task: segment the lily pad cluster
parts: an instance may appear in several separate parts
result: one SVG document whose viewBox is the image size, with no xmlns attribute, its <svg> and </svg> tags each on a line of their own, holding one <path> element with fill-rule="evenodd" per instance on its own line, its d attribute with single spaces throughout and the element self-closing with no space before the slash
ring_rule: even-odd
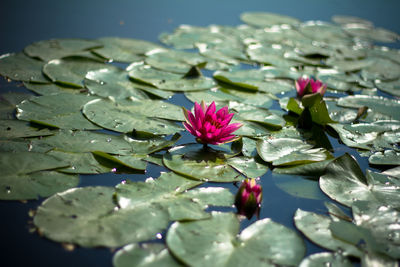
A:
<svg viewBox="0 0 400 267">
<path fill-rule="evenodd" d="M 47 197 L 38 208 L 33 221 L 40 234 L 54 241 L 82 246 L 119 248 L 113 259 L 114 266 L 202 266 L 206 265 L 221 266 L 312 266 L 325 263 L 349 266 L 356 257 L 366 266 L 394 265 L 399 258 L 400 123 L 400 51 L 377 45 L 373 42 L 398 42 L 399 35 L 356 17 L 334 16 L 331 22 L 311 21 L 303 22 L 287 16 L 262 12 L 246 12 L 240 16 L 245 25 L 233 26 L 212 25 L 207 27 L 182 25 L 173 32 L 160 34 L 161 44 L 129 38 L 107 37 L 92 40 L 76 39 L 56 39 L 40 41 L 27 46 L 23 51 L 0 56 L 0 74 L 11 81 L 20 82 L 32 94 L 10 93 L 1 95 L 0 162 L 3 172 L 0 182 L 0 200 L 27 200 Z M 352 215 L 331 203 L 326 204 L 330 217 L 298 209 L 294 217 L 295 225 L 307 238 L 330 251 L 305 257 L 305 245 L 299 233 L 264 217 L 240 232 L 241 217 L 233 213 L 234 196 L 226 185 L 250 178 L 264 179 L 269 169 L 275 173 L 310 177 L 318 181 L 320 189 L 333 200 L 351 209 Z M 234 114 L 232 122 L 243 124 L 234 134 L 242 137 L 231 144 L 205 147 L 199 144 L 180 142 L 185 116 L 173 97 L 183 95 L 191 102 L 214 102 L 219 109 L 225 106 Z M 125 180 L 122 175 L 119 183 L 114 186 L 96 186 L 79 187 L 80 174 L 144 174 L 155 164 L 164 169 L 159 177 L 150 177 L 144 182 Z M 306 75 L 327 84 L 327 94 L 295 99 L 295 80 Z M 335 137 L 358 156 L 367 157 L 370 165 L 382 169 L 381 173 L 369 170 L 364 174 L 353 157 L 335 150 L 330 141 Z M 309 127 L 298 127 L 306 108 L 309 112 Z M 212 207 L 224 207 L 223 211 L 215 211 Z"/>
</svg>

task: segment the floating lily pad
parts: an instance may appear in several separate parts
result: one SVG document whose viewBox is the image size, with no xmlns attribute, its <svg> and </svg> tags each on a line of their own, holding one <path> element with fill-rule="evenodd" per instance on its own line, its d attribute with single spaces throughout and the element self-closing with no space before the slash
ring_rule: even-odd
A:
<svg viewBox="0 0 400 267">
<path fill-rule="evenodd" d="M 41 143 L 33 145 L 32 140 L 28 140 L 20 138 L 16 139 L 0 139 L 0 152 L 34 152 L 45 153 L 49 151 L 54 148 L 50 145 L 45 143 Z"/>
<path fill-rule="evenodd" d="M 384 81 L 376 80 L 375 83 L 379 90 L 380 90 L 386 93 L 390 94 L 394 96 L 400 97 L 400 80 L 390 81 Z"/>
<path fill-rule="evenodd" d="M 398 41 L 400 38 L 400 36 L 396 33 L 383 28 L 376 28 L 372 27 L 369 25 L 364 25 L 360 24 L 356 23 L 358 24 L 354 24 L 345 25 L 343 28 L 346 32 L 355 37 L 360 39 L 364 39 L 372 41 L 383 42 L 390 43 Z"/>
<path fill-rule="evenodd" d="M 35 97 L 24 101 L 17 105 L 17 119 L 29 121 L 49 127 L 67 129 L 85 129 L 90 130 L 101 129 L 92 123 L 83 116 L 81 112 L 82 106 L 95 98 L 91 96 L 66 94 L 62 94 Z"/>
<path fill-rule="evenodd" d="M 176 267 L 183 266 L 182 264 L 175 260 L 173 256 L 169 252 L 165 245 L 156 243 L 150 243 L 146 244 L 130 244 L 125 246 L 114 254 L 113 261 L 113 266 L 118 267 L 129 267 L 133 266 L 142 267 L 161 266 L 170 267 Z"/>
<path fill-rule="evenodd" d="M 207 63 L 207 59 L 199 54 L 186 52 L 182 51 L 168 50 L 162 50 L 157 53 L 151 53 L 146 57 L 145 62 L 154 68 L 170 72 L 181 74 L 185 74 L 189 71 L 192 66 L 198 66 L 198 65 L 202 66 Z"/>
<path fill-rule="evenodd" d="M 142 60 L 144 55 L 148 52 L 154 49 L 163 49 L 162 47 L 154 43 L 142 40 L 134 39 L 130 38 L 108 37 L 105 37 L 95 40 L 100 43 L 104 46 L 103 47 L 92 50 L 97 54 L 109 60 L 121 62 L 129 63 Z"/>
<path fill-rule="evenodd" d="M 303 259 L 299 266 L 300 267 L 316 267 L 326 265 L 338 267 L 340 266 L 343 267 L 349 267 L 353 266 L 352 262 L 347 258 L 342 255 L 333 253 L 326 252 L 323 252 L 319 253 L 313 254 Z"/>
<path fill-rule="evenodd" d="M 73 56 L 77 56 L 90 57 L 94 58 L 94 55 L 90 53 L 89 49 L 96 48 L 102 45 L 94 41 L 82 39 L 52 39 L 50 40 L 46 40 L 33 43 L 24 48 L 24 51 L 28 56 L 38 58 L 46 62 L 55 59 L 59 59 L 64 57 Z"/>
<path fill-rule="evenodd" d="M 313 146 L 303 141 L 298 139 L 288 138 L 279 138 L 275 139 L 269 139 L 259 140 L 257 143 L 257 149 L 258 153 L 263 160 L 267 162 L 271 162 L 274 166 L 278 166 L 295 165 L 323 161 L 329 157 L 329 153 L 325 150 L 321 148 L 313 148 Z"/>
<path fill-rule="evenodd" d="M 391 120 L 383 120 L 370 123 L 362 123 L 349 125 L 337 124 L 329 124 L 339 135 L 341 140 L 348 146 L 362 149 L 367 150 L 382 150 L 386 148 L 392 148 L 394 144 L 398 143 L 400 139 L 399 133 L 400 131 L 400 125 L 399 121 Z"/>
<path fill-rule="evenodd" d="M 261 220 L 256 222 L 244 230 L 238 236 L 239 226 L 239 222 L 233 213 L 224 213 L 212 212 L 211 219 L 192 222 L 176 222 L 170 228 L 167 234 L 167 246 L 178 259 L 186 264 L 194 266 L 214 265 L 215 266 L 241 266 L 248 264 L 255 266 L 263 265 L 266 262 L 278 265 L 286 265 L 290 266 L 298 264 L 302 258 L 305 252 L 305 248 L 301 239 L 291 230 L 283 226 L 268 219 Z"/>
<path fill-rule="evenodd" d="M 58 192 L 76 186 L 80 179 L 76 176 L 71 176 L 49 171 L 40 172 L 46 170 L 52 170 L 68 166 L 68 162 L 56 158 L 52 156 L 41 153 L 29 152 L 4 153 L 0 153 L 2 174 L 0 181 L 0 185 L 1 189 L 0 194 L 0 199 L 11 200 L 37 199 L 39 197 L 46 197 Z"/>
<path fill-rule="evenodd" d="M 266 165 L 260 160 L 250 157 L 235 157 L 228 159 L 228 164 L 236 170 L 241 173 L 245 176 L 251 178 L 256 178 L 260 177 L 265 174 L 268 170 L 269 169 L 267 165 Z"/>
<path fill-rule="evenodd" d="M 310 212 L 297 209 L 294 217 L 294 221 L 297 229 L 301 231 L 306 237 L 315 243 L 327 249 L 335 251 L 342 251 L 343 255 L 347 255 L 359 257 L 363 256 L 363 252 L 354 244 L 349 243 L 342 240 L 334 237 L 329 227 L 332 221 L 329 217 Z"/>
<path fill-rule="evenodd" d="M 384 81 L 387 80 L 394 80 L 400 78 L 400 64 L 396 62 L 386 58 L 375 57 L 370 59 L 373 63 L 366 67 L 361 70 L 361 75 L 364 79 L 369 80 L 373 80 L 371 81 L 378 80 Z"/>
<path fill-rule="evenodd" d="M 188 178 L 172 173 L 163 173 L 158 179 L 149 179 L 144 182 L 133 183 L 128 181 L 123 184 L 119 184 L 116 188 L 116 198 L 121 209 L 134 209 L 138 207 L 146 207 L 150 213 L 154 208 L 166 210 L 169 215 L 170 220 L 196 220 L 208 218 L 211 215 L 203 210 L 210 205 L 215 206 L 233 206 L 234 198 L 228 189 L 218 188 L 207 188 L 195 189 L 191 191 L 186 191 L 202 183 Z"/>
<path fill-rule="evenodd" d="M 372 27 L 373 25 L 373 23 L 372 22 L 365 19 L 353 16 L 343 15 L 336 15 L 332 16 L 332 21 L 342 25 L 351 24 L 360 24 L 366 26 Z"/>
<path fill-rule="evenodd" d="M 241 20 L 250 25 L 258 27 L 267 27 L 278 24 L 283 24 L 296 25 L 300 23 L 298 19 L 288 16 L 273 13 L 265 12 L 245 12 L 240 15 Z"/>
<path fill-rule="evenodd" d="M 240 174 L 233 169 L 229 164 L 227 160 L 228 156 L 222 151 L 214 150 L 210 148 L 204 149 L 199 145 L 191 145 L 193 146 L 179 147 L 172 149 L 164 155 L 163 162 L 166 167 L 177 173 L 197 180 L 217 182 L 232 182 L 241 180 Z"/>
<path fill-rule="evenodd" d="M 55 59 L 50 61 L 43 67 L 43 71 L 46 75 L 53 82 L 72 87 L 79 88 L 83 88 L 83 81 L 88 72 L 93 71 L 104 70 L 108 70 L 112 71 L 118 68 L 115 66 L 88 59 L 82 58 L 67 58 L 63 59 Z"/>
<path fill-rule="evenodd" d="M 399 243 L 400 239 L 400 225 L 398 219 L 400 215 L 398 211 L 389 206 L 382 206 L 373 202 L 360 201 L 355 203 L 352 207 L 355 223 L 360 229 L 359 230 L 363 235 L 369 249 L 374 251 L 377 254 L 381 254 L 389 256 L 391 261 L 393 261 L 400 258 L 400 247 Z"/>
<path fill-rule="evenodd" d="M 200 43 L 208 44 L 219 43 L 233 38 L 219 32 L 212 31 L 208 28 L 199 27 L 187 25 L 182 25 L 175 29 L 175 31 L 171 34 L 165 33 L 161 34 L 159 38 L 161 42 L 167 45 L 171 45 L 178 49 L 187 49 L 196 48 L 196 45 Z"/>
<path fill-rule="evenodd" d="M 400 152 L 397 152 L 393 150 L 386 150 L 383 152 L 377 152 L 370 156 L 369 158 L 369 162 L 370 164 L 383 165 L 400 165 Z"/>
<path fill-rule="evenodd" d="M 140 82 L 153 86 L 160 89 L 172 91 L 194 91 L 210 89 L 216 85 L 213 80 L 209 78 L 201 76 L 196 78 L 185 78 L 181 75 L 170 72 L 163 71 L 152 68 L 149 66 L 137 65 L 133 65 L 128 68 L 129 72 L 129 76 L 134 80 Z"/>
<path fill-rule="evenodd" d="M 48 95 L 64 93 L 77 94 L 81 94 L 86 91 L 86 89 L 80 88 L 75 88 L 63 86 L 59 84 L 51 83 L 38 83 L 24 82 L 24 86 L 31 91 L 32 91 L 39 95 Z"/>
<path fill-rule="evenodd" d="M 266 65 L 270 65 L 275 66 L 281 68 L 285 68 L 289 69 L 289 68 L 302 65 L 300 62 L 286 58 L 284 55 L 286 51 L 280 47 L 279 48 L 275 48 L 268 46 L 254 45 L 248 47 L 246 51 L 250 59 L 258 63 Z"/>
<path fill-rule="evenodd" d="M 53 135 L 55 131 L 51 131 L 47 129 L 40 129 L 30 126 L 29 123 L 23 121 L 15 120 L 0 120 L 0 137 L 3 138 L 12 138 L 31 137 L 35 137 Z"/>
<path fill-rule="evenodd" d="M 320 190 L 317 181 L 307 179 L 303 179 L 299 177 L 285 176 L 273 176 L 274 184 L 280 189 L 290 195 L 297 198 L 304 198 L 308 199 L 321 200 L 325 198 L 324 194 Z"/>
<path fill-rule="evenodd" d="M 397 111 L 399 110 L 400 106 L 400 102 L 399 100 L 376 96 L 359 95 L 350 96 L 344 97 L 339 99 L 337 104 L 340 106 L 354 108 L 358 108 L 366 106 L 374 111 L 390 116 L 391 119 L 400 120 L 400 115 Z"/>
<path fill-rule="evenodd" d="M 121 209 L 113 202 L 114 188 L 97 186 L 99 187 L 93 187 L 73 188 L 62 193 L 56 194 L 49 198 L 40 205 L 34 218 L 34 223 L 40 232 L 46 237 L 54 241 L 77 244 L 84 247 L 106 246 L 107 247 L 117 247 L 131 243 L 147 240 L 156 237 L 154 233 L 159 233 L 168 223 L 168 214 L 163 209 L 155 208 L 149 213 L 148 206 L 129 209 Z"/>
<path fill-rule="evenodd" d="M 352 40 L 346 33 L 342 28 L 336 25 L 324 22 L 318 21 L 311 21 L 304 23 L 299 27 L 299 31 L 314 41 L 322 42 L 328 44 L 352 44 Z"/>
<path fill-rule="evenodd" d="M 27 56 L 23 53 L 18 53 L 16 54 L 5 54 L 0 57 L 0 74 L 13 80 L 31 82 L 48 83 L 49 81 L 42 73 L 42 69 L 45 63 L 41 61 L 33 59 Z"/>
<path fill-rule="evenodd" d="M 313 176 L 318 177 L 324 173 L 325 169 L 327 166 L 333 159 L 328 159 L 323 161 L 306 164 L 304 164 L 296 166 L 282 167 L 274 168 L 273 171 L 274 173 L 283 174 L 301 175 L 308 176 Z"/>
<path fill-rule="evenodd" d="M 362 172 L 355 159 L 354 159 L 348 154 L 344 154 L 344 155 L 336 159 L 329 164 L 326 169 L 326 173 L 320 177 L 320 189 L 331 198 L 342 204 L 350 207 L 354 202 L 362 200 L 375 202 L 392 205 L 394 207 L 398 207 L 400 202 L 399 201 L 400 182 L 398 179 L 374 173 L 368 170 L 365 176 Z"/>
<path fill-rule="evenodd" d="M 144 92 L 136 88 L 133 83 L 129 80 L 128 73 L 125 71 L 117 69 L 102 69 L 93 71 L 89 71 L 86 75 L 84 82 L 86 88 L 88 88 L 90 93 L 93 94 L 104 97 L 112 97 L 116 99 L 123 99 L 129 97 L 136 99 L 147 99 L 148 97 Z"/>
<path fill-rule="evenodd" d="M 97 159 L 104 159 L 103 164 L 110 166 L 110 165 L 113 166 L 113 171 L 119 172 L 123 169 L 131 169 L 137 171 L 145 171 L 147 166 L 147 162 L 143 160 L 146 157 L 143 155 L 112 155 L 105 153 L 101 151 L 96 151 L 92 152 Z M 104 161 L 109 161 L 110 163 L 106 162 Z"/>
<path fill-rule="evenodd" d="M 84 106 L 82 111 L 87 118 L 94 123 L 110 130 L 126 133 L 131 132 L 134 130 L 149 132 L 153 134 L 173 134 L 184 129 L 175 122 L 170 120 L 177 120 L 182 121 L 184 118 L 182 112 L 178 106 L 164 102 L 152 100 L 144 101 L 146 100 L 136 101 L 128 99 L 121 99 L 117 101 L 106 99 L 95 99 Z"/>
<path fill-rule="evenodd" d="M 47 152 L 47 154 L 66 162 L 71 166 L 65 168 L 59 169 L 59 171 L 64 173 L 81 174 L 95 174 L 106 173 L 111 172 L 112 168 L 101 165 L 90 152 L 77 152 L 79 153 L 71 152 L 66 152 L 58 150 L 54 150 Z"/>
</svg>

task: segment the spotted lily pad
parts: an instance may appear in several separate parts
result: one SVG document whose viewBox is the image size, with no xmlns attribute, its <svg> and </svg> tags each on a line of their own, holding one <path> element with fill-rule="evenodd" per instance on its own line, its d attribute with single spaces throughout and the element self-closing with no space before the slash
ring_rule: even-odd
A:
<svg viewBox="0 0 400 267">
<path fill-rule="evenodd" d="M 211 219 L 192 222 L 177 222 L 172 225 L 168 231 L 166 241 L 168 247 L 171 251 L 180 261 L 193 266 L 213 265 L 218 266 L 241 266 L 248 264 L 255 266 L 263 265 L 266 262 L 277 265 L 295 266 L 299 263 L 305 252 L 305 248 L 301 239 L 291 230 L 269 219 L 259 220 L 245 229 L 238 235 L 239 227 L 239 222 L 233 213 L 226 213 L 212 212 Z"/>
<path fill-rule="evenodd" d="M 294 221 L 297 229 L 298 229 L 309 239 L 315 243 L 327 249 L 335 251 L 342 250 L 343 255 L 347 255 L 359 257 L 363 256 L 363 252 L 354 244 L 349 243 L 342 240 L 334 237 L 329 227 L 332 221 L 332 219 L 326 216 L 325 216 L 311 212 L 300 210 L 302 209 L 297 209 L 294 217 Z"/>
<path fill-rule="evenodd" d="M 300 267 L 316 267 L 324 265 L 336 266 L 349 267 L 353 266 L 353 265 L 349 259 L 338 253 L 321 252 L 321 253 L 312 254 L 304 259 L 302 261 L 299 266 Z"/>
<path fill-rule="evenodd" d="M 87 50 L 101 46 L 98 42 L 82 39 L 53 39 L 49 40 L 39 41 L 29 45 L 24 48 L 24 52 L 31 57 L 38 58 L 46 62 L 55 59 L 59 59 L 64 57 L 73 56 L 95 57 Z"/>
<path fill-rule="evenodd" d="M 177 106 L 165 102 L 152 100 L 144 101 L 137 101 L 129 99 L 122 99 L 115 101 L 108 99 L 95 99 L 84 106 L 82 110 L 84 114 L 90 121 L 107 129 L 125 133 L 134 131 L 132 130 L 149 132 L 153 134 L 173 134 L 184 129 L 173 120 L 181 121 L 184 119 L 181 109 Z"/>
<path fill-rule="evenodd" d="M 114 192 L 114 188 L 98 186 L 92 187 L 73 188 L 62 193 L 56 194 L 49 198 L 40 205 L 34 218 L 34 223 L 40 232 L 46 237 L 54 241 L 60 242 L 73 243 L 85 247 L 93 247 L 97 246 L 116 247 L 153 238 L 168 224 L 168 215 L 166 210 L 155 208 L 149 213 L 148 206 L 129 209 L 120 209 L 113 200 Z"/>
<path fill-rule="evenodd" d="M 228 189 L 218 188 L 200 188 L 189 191 L 187 190 L 201 184 L 199 181 L 191 180 L 171 172 L 172 173 L 163 173 L 158 179 L 148 179 L 144 182 L 133 183 L 128 181 L 126 183 L 120 184 L 116 187 L 116 198 L 121 209 L 134 209 L 138 207 L 146 207 L 150 211 L 156 207 L 165 210 L 169 215 L 169 220 L 195 220 L 209 218 L 211 215 L 203 210 L 210 205 L 215 206 L 233 206 L 234 198 Z"/>
<path fill-rule="evenodd" d="M 313 146 L 303 141 L 298 139 L 288 138 L 279 138 L 275 139 L 265 139 L 257 141 L 257 149 L 258 153 L 263 160 L 267 162 L 271 162 L 274 166 L 278 166 L 295 165 L 321 161 L 325 160 L 330 157 L 329 153 L 325 150 L 321 148 L 313 148 Z"/>
<path fill-rule="evenodd" d="M 320 177 L 320 189 L 331 198 L 346 206 L 350 206 L 357 201 L 370 201 L 385 204 L 393 205 L 393 207 L 399 207 L 399 195 L 400 181 L 394 177 L 390 177 L 380 174 L 374 173 L 368 170 L 365 176 L 355 160 L 348 154 L 344 154 L 344 155 L 336 159 L 329 164 L 326 169 L 326 173 Z"/>
<path fill-rule="evenodd" d="M 51 170 L 68 166 L 68 161 L 60 160 L 52 156 L 41 153 L 29 152 L 24 152 L 6 153 L 2 152 L 0 154 L 2 174 L 0 181 L 0 199 L 9 200 L 17 200 L 36 199 L 39 197 L 47 197 L 57 192 L 62 191 L 75 186 L 78 184 L 79 180 L 78 176 L 64 175 Z"/>
<path fill-rule="evenodd" d="M 42 69 L 45 63 L 41 61 L 33 59 L 27 56 L 23 53 L 18 53 L 16 54 L 5 54 L 0 57 L 0 74 L 13 80 L 20 81 L 35 82 L 44 83 L 48 83 L 49 81 L 42 73 Z"/>
<path fill-rule="evenodd" d="M 81 111 L 82 105 L 96 98 L 84 95 L 74 95 L 65 93 L 63 94 L 52 95 L 36 97 L 24 101 L 17 105 L 17 118 L 21 120 L 29 121 L 49 127 L 67 129 L 83 129 L 92 130 L 99 129 L 99 127 L 93 124 L 82 115 Z"/>
<path fill-rule="evenodd" d="M 43 67 L 43 71 L 46 75 L 53 82 L 72 87 L 79 88 L 83 88 L 83 81 L 88 72 L 92 71 L 105 70 L 114 70 L 118 67 L 108 64 L 108 65 L 97 61 L 84 58 L 67 58 L 63 59 L 55 59 L 50 61 Z"/>
<path fill-rule="evenodd" d="M 0 137 L 3 138 L 12 138 L 31 137 L 35 137 L 53 135 L 55 131 L 51 131 L 47 129 L 40 129 L 30 126 L 29 123 L 23 121 L 15 120 L 0 120 Z"/>
<path fill-rule="evenodd" d="M 176 260 L 174 258 L 169 252 L 165 245 L 156 243 L 143 244 L 130 244 L 125 246 L 119 250 L 114 254 L 113 261 L 113 266 L 118 267 L 130 267 L 132 266 L 143 267 L 159 266 L 172 267 L 184 266 Z"/>
<path fill-rule="evenodd" d="M 370 156 L 369 158 L 369 162 L 370 164 L 383 165 L 400 165 L 400 153 L 393 150 L 386 150 L 383 152 L 377 152 Z"/>
<path fill-rule="evenodd" d="M 227 160 L 229 156 L 222 151 L 214 150 L 210 148 L 204 149 L 199 145 L 191 145 L 187 146 L 175 147 L 163 156 L 163 162 L 166 167 L 177 173 L 197 180 L 219 182 L 227 182 L 238 181 L 241 179 L 240 174 L 233 169 L 229 164 Z"/>
</svg>

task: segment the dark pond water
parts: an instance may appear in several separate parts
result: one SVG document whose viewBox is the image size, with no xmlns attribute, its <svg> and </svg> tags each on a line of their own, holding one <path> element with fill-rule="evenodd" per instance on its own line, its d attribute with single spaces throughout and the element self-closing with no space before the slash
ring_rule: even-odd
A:
<svg viewBox="0 0 400 267">
<path fill-rule="evenodd" d="M 395 0 L 376 1 L 370 0 L 345 1 L 335 0 L 320 1 L 316 0 L 291 1 L 287 0 L 273 1 L 257 1 L 253 0 L 241 1 L 214 0 L 192 1 L 183 0 L 109 1 L 49 1 L 41 0 L 37 1 L 3 0 L 1 4 L 0 24 L 2 28 L 0 47 L 0 54 L 19 51 L 32 42 L 54 38 L 96 38 L 106 36 L 126 37 L 158 42 L 158 35 L 165 31 L 170 32 L 181 24 L 204 26 L 214 24 L 234 26 L 240 24 L 239 15 L 245 11 L 265 11 L 288 15 L 303 20 L 320 20 L 329 21 L 331 16 L 337 14 L 358 16 L 369 20 L 379 27 L 383 27 L 396 32 L 400 32 L 400 22 L 398 18 L 400 2 Z M 31 234 L 29 211 L 37 208 L 41 200 L 24 203 L 0 201 L 0 266 L 111 266 L 112 251 L 108 249 L 86 249 L 78 248 L 71 252 L 63 249 L 61 245 L 40 237 L 35 233 Z M 264 200 L 260 218 L 270 217 L 275 221 L 294 229 L 292 220 L 295 210 L 299 208 L 320 213 L 325 210 L 323 202 L 329 198 L 319 191 L 317 182 L 311 179 L 305 180 L 307 188 L 315 190 L 316 200 L 292 196 L 279 188 L 279 184 L 287 184 L 303 178 L 268 173 L 260 179 L 264 190 Z M 114 185 L 125 179 L 143 180 L 147 177 L 158 177 L 163 168 L 151 164 L 145 175 L 124 175 L 108 174 L 92 176 L 82 175 L 80 186 L 99 185 Z M 354 150 L 340 144 L 336 138 L 328 137 L 334 149 L 335 156 L 348 152 L 354 155 L 363 169 L 368 168 L 367 158 L 360 157 Z M 0 92 L 17 91 L 25 91 L 17 84 L 8 82 L 0 78 Z M 192 104 L 182 95 L 178 94 L 171 99 L 173 103 L 190 108 Z M 324 251 L 307 241 L 307 254 Z M 179 143 L 194 142 L 191 136 L 184 134 Z M 254 222 L 254 218 L 243 223 L 242 228 Z M 233 192 L 237 189 L 232 185 L 228 185 Z"/>
</svg>

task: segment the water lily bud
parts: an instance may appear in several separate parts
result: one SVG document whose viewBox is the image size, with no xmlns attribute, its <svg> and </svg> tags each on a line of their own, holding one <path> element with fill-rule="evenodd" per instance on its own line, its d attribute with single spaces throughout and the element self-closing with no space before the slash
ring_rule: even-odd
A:
<svg viewBox="0 0 400 267">
<path fill-rule="evenodd" d="M 324 95 L 327 87 L 327 84 L 325 84 L 321 81 L 319 80 L 315 80 L 311 78 L 304 78 L 300 77 L 295 83 L 296 90 L 297 92 L 297 96 L 300 98 L 307 94 L 311 94 L 318 93 L 322 96 Z"/>
<path fill-rule="evenodd" d="M 236 195 L 235 202 L 235 206 L 237 207 L 238 213 L 245 216 L 249 219 L 256 213 L 258 217 L 262 199 L 262 189 L 261 185 L 257 184 L 255 179 L 246 179 L 241 185 Z"/>
<path fill-rule="evenodd" d="M 196 141 L 203 144 L 208 144 L 219 145 L 225 143 L 234 141 L 238 139 L 238 137 L 232 133 L 241 127 L 242 123 L 235 123 L 229 124 L 235 113 L 229 113 L 227 105 L 217 111 L 216 110 L 215 102 L 212 102 L 208 107 L 202 100 L 201 104 L 195 103 L 194 110 L 194 114 L 183 107 L 183 110 L 186 120 L 183 124 L 187 131 L 196 137 Z"/>
</svg>

